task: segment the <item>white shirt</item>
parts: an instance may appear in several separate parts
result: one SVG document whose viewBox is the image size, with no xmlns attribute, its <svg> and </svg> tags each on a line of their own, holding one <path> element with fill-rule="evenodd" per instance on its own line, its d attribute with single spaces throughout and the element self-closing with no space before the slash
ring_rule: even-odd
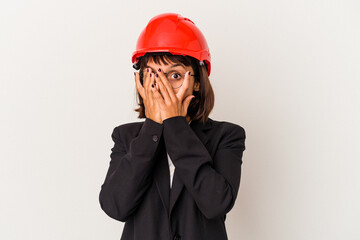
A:
<svg viewBox="0 0 360 240">
<path fill-rule="evenodd" d="M 170 176 L 170 188 L 172 188 L 172 184 L 173 176 L 175 171 L 175 167 L 168 153 L 167 154 L 168 162 L 169 166 Z M 190 122 L 188 124 L 192 123 L 191 122 L 191 119 Z"/>
</svg>

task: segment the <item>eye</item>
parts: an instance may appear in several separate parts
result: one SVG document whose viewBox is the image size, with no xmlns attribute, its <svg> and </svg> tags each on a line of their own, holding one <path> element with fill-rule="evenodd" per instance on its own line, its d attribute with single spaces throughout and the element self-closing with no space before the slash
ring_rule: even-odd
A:
<svg viewBox="0 0 360 240">
<path fill-rule="evenodd" d="M 176 73 L 172 73 L 171 76 L 172 79 L 178 80 L 182 78 L 181 74 L 174 72 Z"/>
</svg>

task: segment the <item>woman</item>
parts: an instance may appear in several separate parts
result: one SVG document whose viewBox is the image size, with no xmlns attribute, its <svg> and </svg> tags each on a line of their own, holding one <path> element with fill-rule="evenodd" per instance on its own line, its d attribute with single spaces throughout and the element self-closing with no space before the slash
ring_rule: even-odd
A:
<svg viewBox="0 0 360 240">
<path fill-rule="evenodd" d="M 100 206 L 108 216 L 125 223 L 121 240 L 181 240 L 228 240 L 225 225 L 226 214 L 233 208 L 238 192 L 240 182 L 242 157 L 245 146 L 245 131 L 241 126 L 228 122 L 214 120 L 208 117 L 214 105 L 214 96 L 209 78 L 211 67 L 210 53 L 205 38 L 192 21 L 177 14 L 167 13 L 152 18 L 140 36 L 132 60 L 136 69 L 141 71 L 134 76 L 139 100 L 139 108 L 135 109 L 145 121 L 123 124 L 114 128 L 112 136 L 115 145 L 112 149 L 110 165 L 99 195 Z"/>
</svg>

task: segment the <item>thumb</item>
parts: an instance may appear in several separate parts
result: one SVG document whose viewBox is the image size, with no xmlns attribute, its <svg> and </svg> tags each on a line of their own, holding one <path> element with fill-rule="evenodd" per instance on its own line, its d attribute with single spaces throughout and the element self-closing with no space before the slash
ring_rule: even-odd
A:
<svg viewBox="0 0 360 240">
<path fill-rule="evenodd" d="M 190 103 L 193 98 L 195 98 L 195 97 L 194 95 L 190 95 L 186 97 L 183 102 L 183 111 L 185 114 L 185 115 L 187 114 L 187 110 Z"/>
</svg>

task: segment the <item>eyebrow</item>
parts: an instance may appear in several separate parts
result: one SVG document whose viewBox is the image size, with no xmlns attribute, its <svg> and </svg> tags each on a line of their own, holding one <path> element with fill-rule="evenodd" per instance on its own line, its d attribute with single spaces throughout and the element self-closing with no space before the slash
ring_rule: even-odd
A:
<svg viewBox="0 0 360 240">
<path fill-rule="evenodd" d="M 174 68 L 180 66 L 184 68 L 186 67 L 182 64 L 176 64 L 174 65 L 173 65 L 169 68 Z M 145 65 L 145 68 L 150 68 L 156 72 L 156 70 L 151 67 L 147 65 Z"/>
</svg>

